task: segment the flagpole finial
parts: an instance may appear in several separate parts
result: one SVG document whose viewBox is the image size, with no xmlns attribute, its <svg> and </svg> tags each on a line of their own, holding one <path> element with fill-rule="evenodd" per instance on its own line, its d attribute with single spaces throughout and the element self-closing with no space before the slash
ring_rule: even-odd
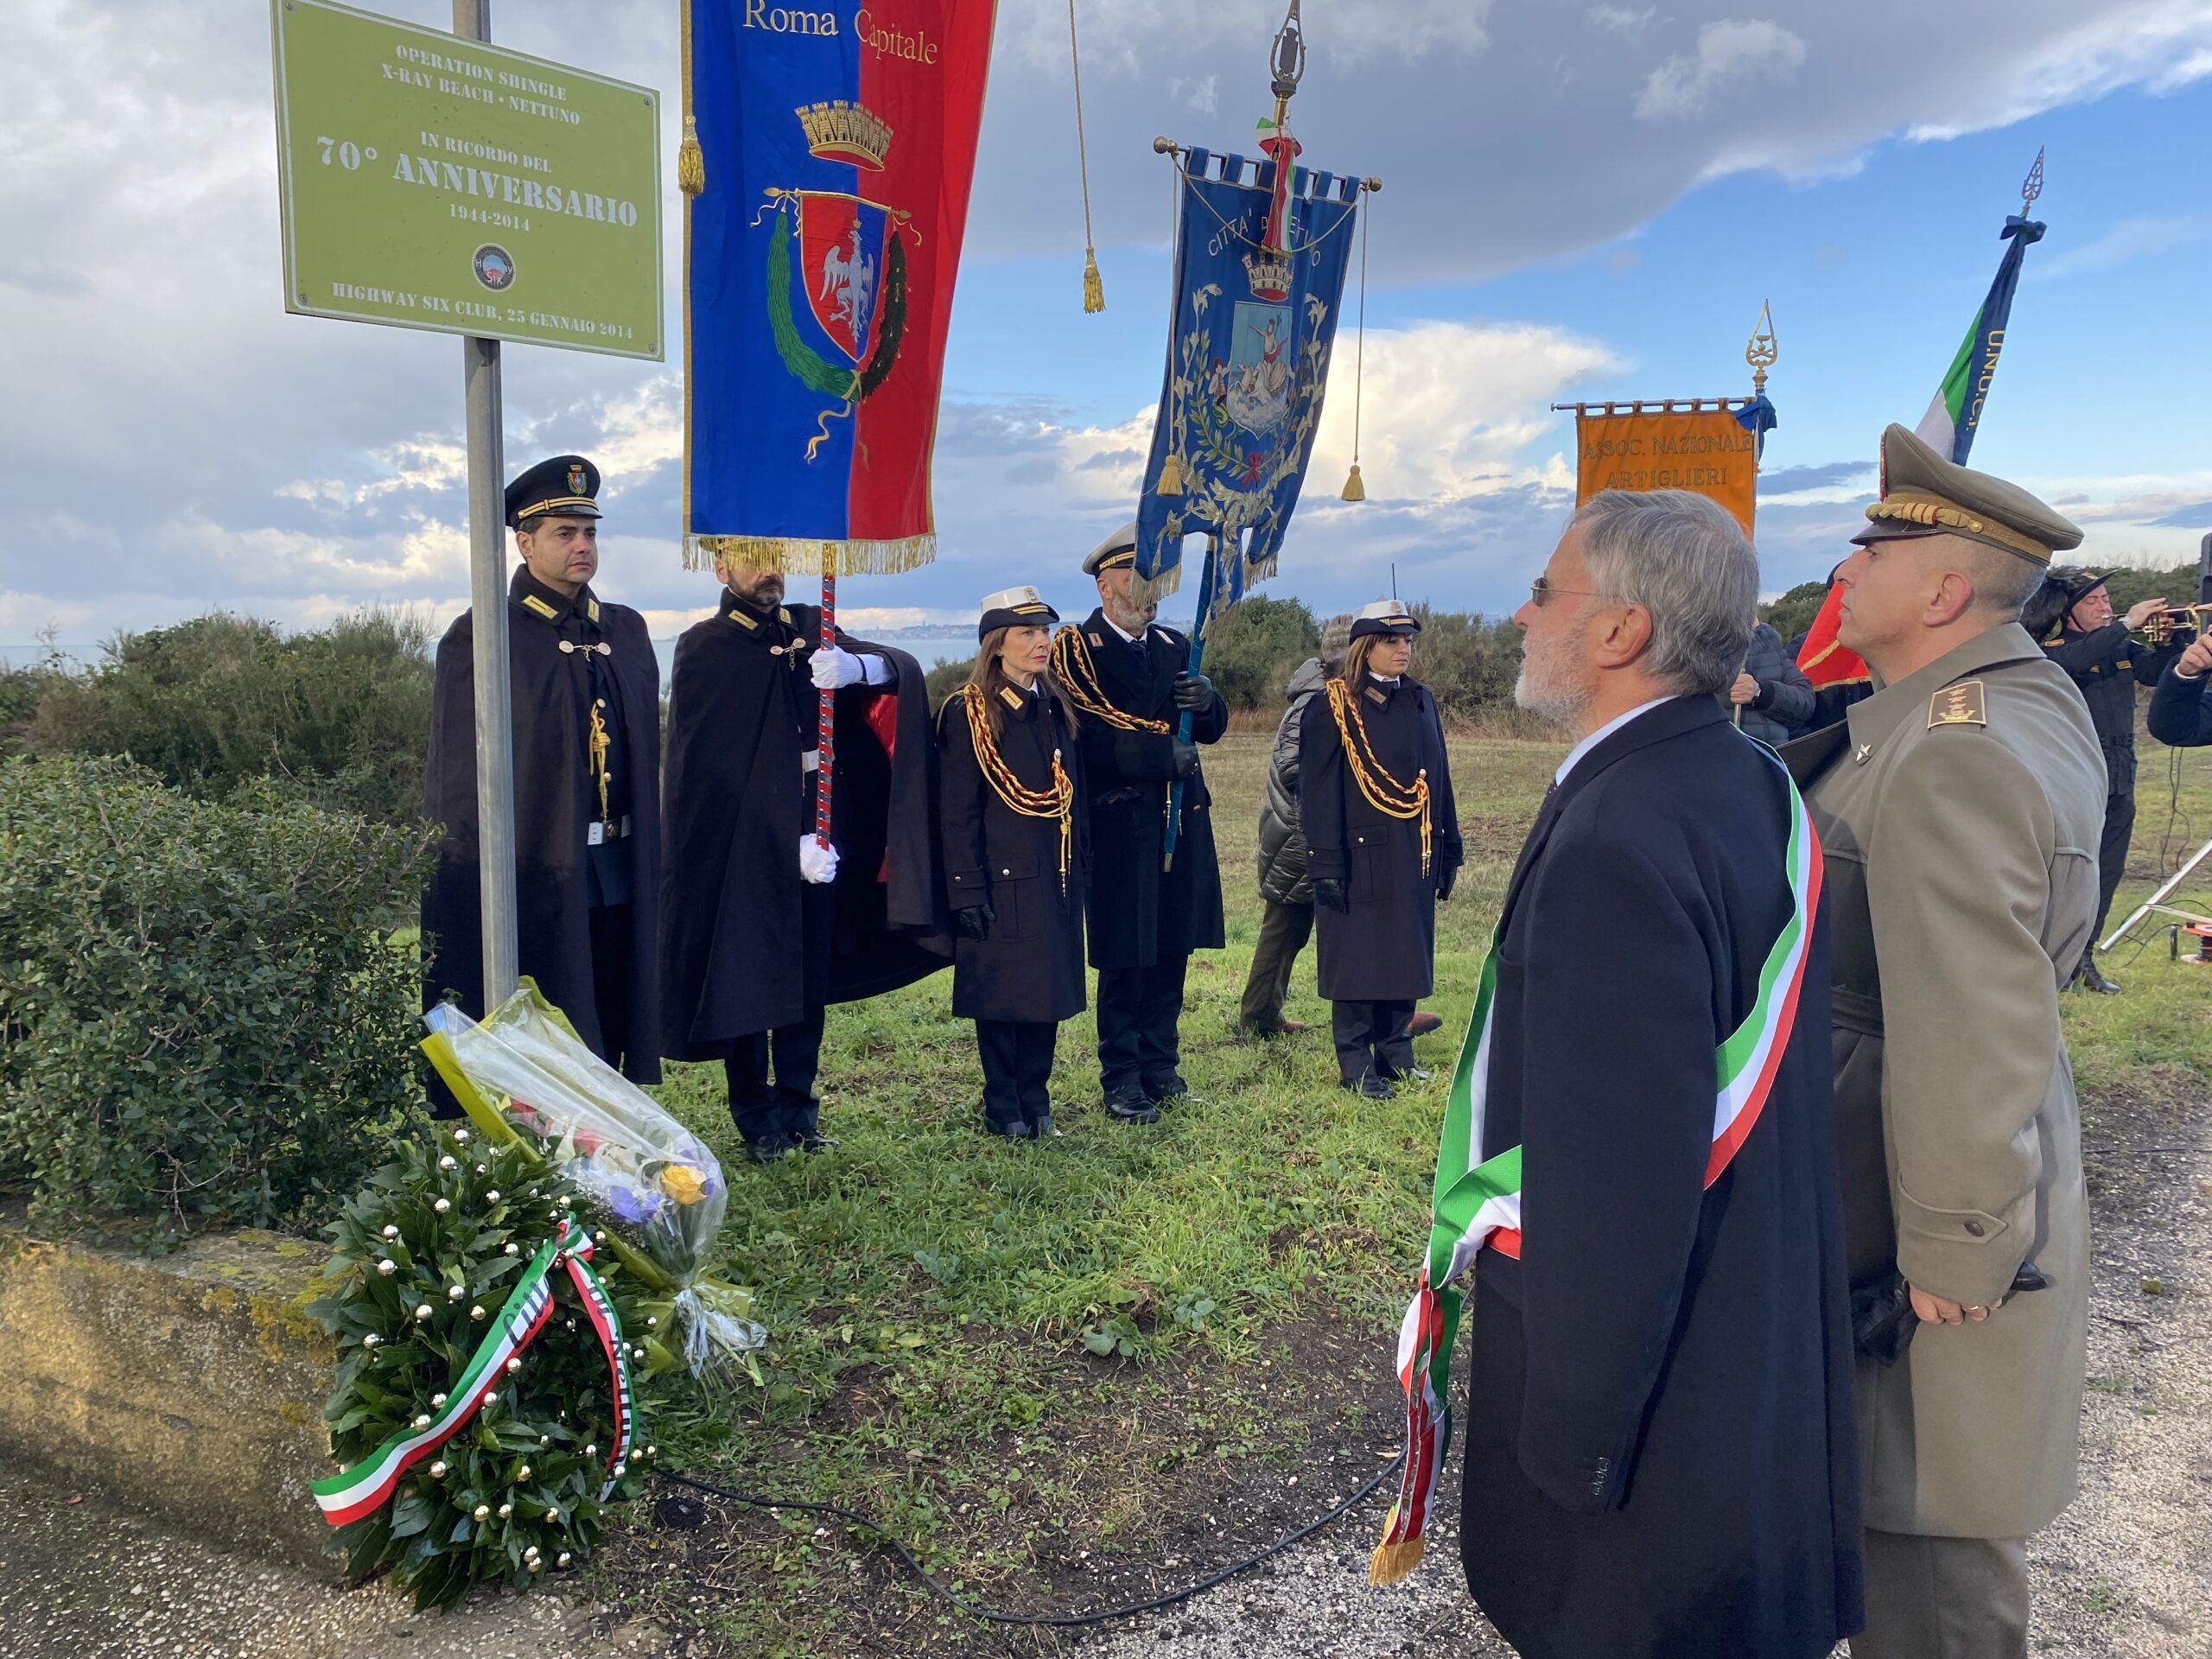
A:
<svg viewBox="0 0 2212 1659">
<path fill-rule="evenodd" d="M 1290 0 L 1285 21 L 1274 38 L 1271 56 L 1272 91 L 1279 101 L 1287 100 L 1296 92 L 1305 69 L 1306 54 L 1300 13 L 1300 0 Z"/>
<path fill-rule="evenodd" d="M 1745 362 L 1754 370 L 1753 379 L 1755 395 L 1763 394 L 1768 371 L 1778 359 L 1778 348 L 1770 318 L 1770 302 L 1763 302 L 1762 310 L 1746 346 Z"/>
<path fill-rule="evenodd" d="M 2044 148 L 2039 147 L 2037 154 L 2022 187 L 2023 203 L 2022 212 L 2024 218 L 2042 193 L 2044 182 Z"/>
</svg>

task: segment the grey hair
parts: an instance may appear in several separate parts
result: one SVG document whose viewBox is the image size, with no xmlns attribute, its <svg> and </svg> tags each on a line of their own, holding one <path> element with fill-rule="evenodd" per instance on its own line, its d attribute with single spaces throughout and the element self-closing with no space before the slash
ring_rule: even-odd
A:
<svg viewBox="0 0 2212 1659">
<path fill-rule="evenodd" d="M 1752 630 L 1760 581 L 1756 554 L 1732 514 L 1707 497 L 1680 490 L 1612 491 L 1599 492 L 1580 509 L 1573 522 L 1585 527 L 1582 556 L 1596 594 L 1601 599 L 1641 605 L 1650 617 L 1652 631 L 1645 671 L 1679 695 L 1717 695 L 1726 690 L 1742 670 Z"/>
</svg>

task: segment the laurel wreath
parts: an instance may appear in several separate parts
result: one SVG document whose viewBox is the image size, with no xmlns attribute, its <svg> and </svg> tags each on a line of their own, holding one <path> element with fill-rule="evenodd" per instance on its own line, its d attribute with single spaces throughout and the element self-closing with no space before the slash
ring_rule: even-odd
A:
<svg viewBox="0 0 2212 1659">
<path fill-rule="evenodd" d="M 908 269 L 902 239 L 895 232 L 890 236 L 886 276 L 874 344 L 868 359 L 857 371 L 831 363 L 810 348 L 798 334 L 791 305 L 792 215 L 779 210 L 768 257 L 767 284 L 772 328 L 779 352 L 789 372 L 810 390 L 855 404 L 874 393 L 891 373 L 899 350 L 906 315 Z"/>
</svg>

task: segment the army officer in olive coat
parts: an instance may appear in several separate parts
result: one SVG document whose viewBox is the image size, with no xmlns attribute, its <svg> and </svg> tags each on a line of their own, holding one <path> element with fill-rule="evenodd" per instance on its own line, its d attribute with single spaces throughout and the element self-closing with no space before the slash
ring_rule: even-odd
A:
<svg viewBox="0 0 2212 1659">
<path fill-rule="evenodd" d="M 1878 690 L 1837 725 L 1783 752 L 1801 779 L 1827 858 L 1834 977 L 1835 1090 L 1847 1257 L 1856 1313 L 1907 1303 L 1918 1322 L 1902 1353 L 1859 1358 L 1868 1628 L 1852 1643 L 1854 1659 L 2025 1659 L 2029 1598 L 2024 1540 L 2059 1516 L 2075 1493 L 2089 1263 L 2075 1095 L 2059 1026 L 2058 994 L 2078 963 L 2094 914 L 2107 779 L 2095 734 L 2079 693 L 2016 621 L 2055 550 L 2075 547 L 2081 532 L 2019 487 L 1950 463 L 1900 426 L 1882 438 L 1882 494 L 1841 570 L 1841 642 L 1866 659 Z"/>
</svg>

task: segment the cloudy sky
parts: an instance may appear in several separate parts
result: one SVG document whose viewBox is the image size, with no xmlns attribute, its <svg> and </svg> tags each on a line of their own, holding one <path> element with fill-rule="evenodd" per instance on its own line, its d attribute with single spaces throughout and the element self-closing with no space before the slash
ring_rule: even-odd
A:
<svg viewBox="0 0 2212 1659">
<path fill-rule="evenodd" d="M 1769 298 L 1782 343 L 1758 535 L 1770 589 L 1824 574 L 1866 495 L 1879 427 L 1917 419 L 1996 268 L 1999 229 L 2038 145 L 2049 148 L 2048 238 L 2031 251 L 1975 463 L 2023 480 L 2084 523 L 2089 556 L 2113 562 L 2190 557 L 2212 519 L 2202 296 L 2212 266 L 2212 0 L 1688 0 L 1648 6 L 1519 0 L 1307 0 L 1313 60 L 1295 110 L 1309 161 L 1387 180 L 1372 213 L 1362 505 L 1335 499 L 1350 454 L 1350 351 L 1340 351 L 1309 490 L 1272 589 L 1337 609 L 1385 589 L 1468 609 L 1510 609 L 1571 504 L 1572 429 L 1553 401 L 1740 391 L 1744 335 Z M 251 0 L 14 0 L 11 96 L 0 109 L 0 461 L 16 501 L 0 550 L 0 654 L 20 661 L 44 628 L 73 650 L 220 605 L 302 626 L 371 602 L 454 614 L 467 592 L 459 345 L 448 337 L 287 315 L 282 308 L 267 6 Z M 1249 149 L 1281 0 L 1079 0 L 1094 211 L 1109 308 L 1080 311 L 1081 232 L 1064 6 L 1057 0 L 1003 0 L 939 429 L 938 564 L 915 575 L 848 582 L 849 613 L 880 624 L 965 620 L 982 592 L 1032 580 L 1069 610 L 1089 605 L 1075 561 L 1132 508 L 1165 348 L 1168 182 L 1153 136 Z M 574 448 L 596 456 L 608 478 L 604 593 L 641 607 L 667 638 L 710 603 L 711 580 L 681 569 L 679 368 L 513 346 L 505 358 L 509 462 Z M 664 89 L 669 149 L 676 137 L 677 0 L 499 0 L 499 42 Z M 669 319 L 679 315 L 679 217 L 669 168 Z M 445 0 L 384 0 L 391 15 L 443 26 Z"/>
</svg>

